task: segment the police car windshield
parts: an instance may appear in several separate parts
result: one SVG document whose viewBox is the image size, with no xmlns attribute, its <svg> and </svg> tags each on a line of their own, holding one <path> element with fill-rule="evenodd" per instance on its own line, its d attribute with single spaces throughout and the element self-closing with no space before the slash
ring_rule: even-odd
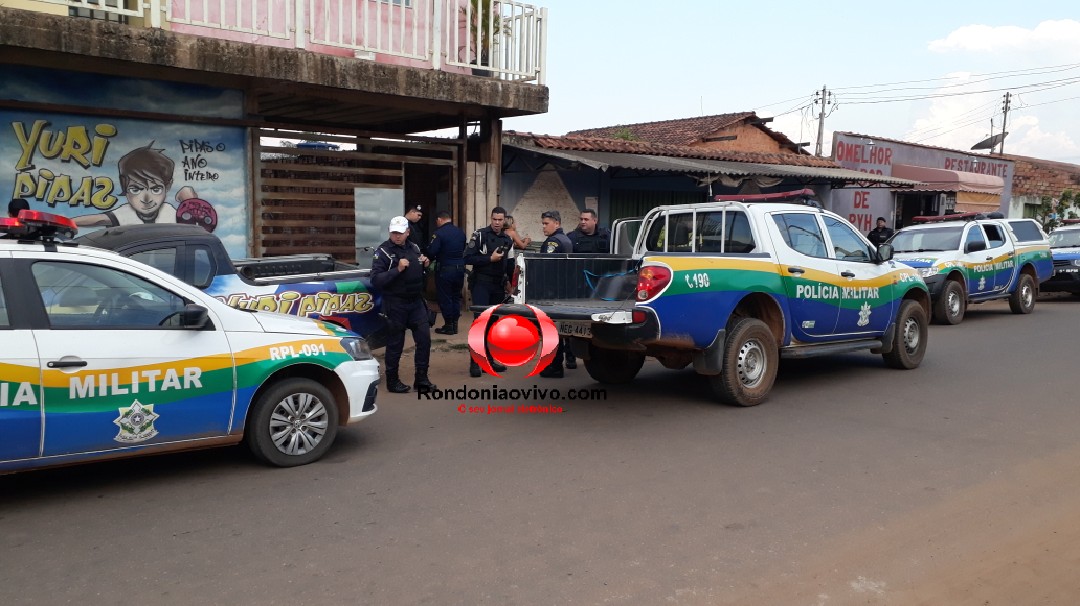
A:
<svg viewBox="0 0 1080 606">
<path fill-rule="evenodd" d="M 1050 248 L 1080 247 L 1080 229 L 1063 230 L 1056 231 L 1049 236 Z"/>
<path fill-rule="evenodd" d="M 927 228 L 906 228 L 896 233 L 889 243 L 893 246 L 894 253 L 954 250 L 959 248 L 960 240 L 963 233 L 964 225 Z"/>
</svg>

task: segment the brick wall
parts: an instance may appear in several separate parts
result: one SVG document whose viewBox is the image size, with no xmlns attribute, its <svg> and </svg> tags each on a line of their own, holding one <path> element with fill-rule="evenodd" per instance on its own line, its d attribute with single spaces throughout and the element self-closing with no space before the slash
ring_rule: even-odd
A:
<svg viewBox="0 0 1080 606">
<path fill-rule="evenodd" d="M 1080 165 L 1061 163 L 1020 156 L 1005 156 L 1015 162 L 1015 174 L 1013 181 L 1012 193 L 1014 197 L 1033 197 L 1037 199 L 1045 196 L 1053 198 L 1059 197 L 1064 190 L 1069 189 L 1080 192 Z"/>
<path fill-rule="evenodd" d="M 714 137 L 735 135 L 738 139 L 726 141 L 711 141 L 693 144 L 693 147 L 719 150 L 753 152 L 776 153 L 796 153 L 793 149 L 781 147 L 780 143 L 756 126 L 741 124 L 710 135 Z"/>
</svg>

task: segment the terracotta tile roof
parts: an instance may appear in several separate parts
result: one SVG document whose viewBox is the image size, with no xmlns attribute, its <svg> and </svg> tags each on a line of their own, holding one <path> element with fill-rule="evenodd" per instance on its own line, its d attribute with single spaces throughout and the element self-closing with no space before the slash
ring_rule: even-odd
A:
<svg viewBox="0 0 1080 606">
<path fill-rule="evenodd" d="M 622 133 L 628 133 L 637 140 L 661 144 L 686 146 L 703 141 L 705 137 L 736 124 L 758 116 L 753 112 L 735 113 L 623 125 L 578 130 L 569 132 L 568 136 L 612 138 Z"/>
<path fill-rule="evenodd" d="M 839 168 L 839 165 L 828 158 L 801 154 L 724 151 L 639 141 L 595 137 L 538 135 L 514 131 L 505 131 L 504 136 L 508 142 L 534 146 L 541 148 L 574 151 L 591 151 L 642 154 L 712 160 L 780 165 L 833 168 Z"/>
</svg>

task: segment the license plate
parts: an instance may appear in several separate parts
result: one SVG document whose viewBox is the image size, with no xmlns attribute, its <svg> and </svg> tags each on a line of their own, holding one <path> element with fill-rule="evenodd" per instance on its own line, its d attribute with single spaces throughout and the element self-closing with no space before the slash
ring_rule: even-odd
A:
<svg viewBox="0 0 1080 606">
<path fill-rule="evenodd" d="M 1068 268 L 1066 269 L 1059 269 L 1054 272 L 1057 274 L 1065 274 L 1080 273 L 1080 268 Z"/>
<path fill-rule="evenodd" d="M 591 322 L 587 321 L 560 321 L 558 324 L 558 331 L 560 335 L 567 336 L 571 336 L 587 338 L 591 338 Z"/>
</svg>

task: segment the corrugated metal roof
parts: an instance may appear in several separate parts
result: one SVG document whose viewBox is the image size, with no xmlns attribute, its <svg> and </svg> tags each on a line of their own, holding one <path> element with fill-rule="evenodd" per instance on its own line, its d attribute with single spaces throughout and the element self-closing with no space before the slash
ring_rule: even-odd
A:
<svg viewBox="0 0 1080 606">
<path fill-rule="evenodd" d="M 876 183 L 893 186 L 918 186 L 918 181 L 860 172 L 841 168 L 813 167 L 710 160 L 628 153 L 560 150 L 508 143 L 504 146 L 580 163 L 598 170 L 607 171 L 612 168 L 621 168 L 646 171 L 710 174 L 721 174 L 735 176 L 758 176 L 808 178 Z"/>
</svg>

